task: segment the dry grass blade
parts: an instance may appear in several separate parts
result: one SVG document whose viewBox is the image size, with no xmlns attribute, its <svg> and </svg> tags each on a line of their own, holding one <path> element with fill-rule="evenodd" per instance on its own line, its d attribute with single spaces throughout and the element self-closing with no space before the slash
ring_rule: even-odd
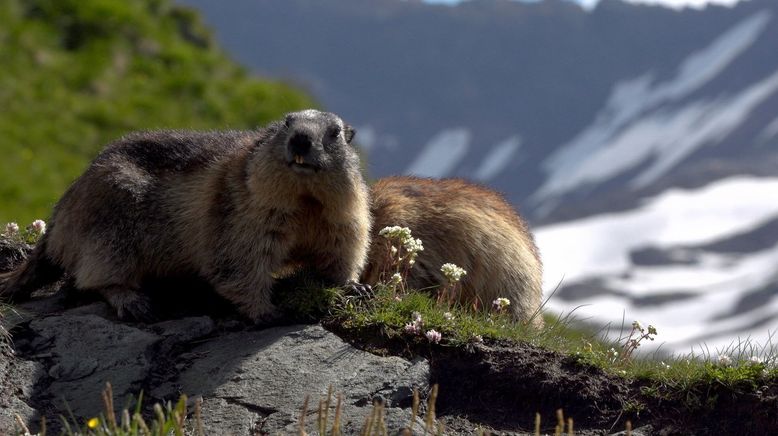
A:
<svg viewBox="0 0 778 436">
<path fill-rule="evenodd" d="M 367 416 L 364 424 L 362 429 L 360 433 L 361 436 L 369 436 L 370 434 L 370 430 L 372 426 L 375 413 L 375 407 L 371 410 L 371 414 Z"/>
<path fill-rule="evenodd" d="M 305 417 L 307 413 L 308 405 L 310 397 L 309 395 L 306 395 L 301 413 L 299 418 L 299 422 L 298 435 L 303 436 L 307 435 L 305 428 Z"/>
<path fill-rule="evenodd" d="M 341 434 L 340 427 L 340 422 L 342 410 L 342 401 L 343 395 L 339 394 L 337 398 L 337 402 L 336 406 L 335 415 L 331 432 L 332 436 L 338 436 Z"/>
<path fill-rule="evenodd" d="M 432 388 L 429 399 L 428 398 L 427 411 L 425 421 L 425 432 L 432 434 L 434 433 L 435 407 L 437 397 L 438 393 L 438 384 L 434 384 Z"/>
<path fill-rule="evenodd" d="M 413 394 L 413 398 L 411 415 L 411 419 L 409 425 L 409 433 L 412 435 L 415 422 L 418 415 L 419 405 L 420 401 L 418 388 L 414 387 Z"/>
<path fill-rule="evenodd" d="M 541 422 L 541 417 L 540 413 L 536 413 L 535 417 L 534 434 L 536 436 L 540 436 Z"/>
<path fill-rule="evenodd" d="M 567 422 L 567 432 L 569 436 L 574 436 L 574 434 L 573 419 L 570 417 L 568 417 Z"/>
<path fill-rule="evenodd" d="M 17 413 L 15 413 L 14 416 L 16 422 L 19 427 L 24 433 L 25 434 L 29 434 L 30 432 L 28 428 L 24 422 L 21 416 Z"/>
<path fill-rule="evenodd" d="M 102 394 L 107 423 L 110 429 L 114 431 L 117 429 L 117 425 L 113 400 L 112 386 L 110 382 L 106 382 L 106 386 Z"/>
<path fill-rule="evenodd" d="M 153 409 L 156 415 L 159 424 L 161 425 L 166 422 L 164 411 L 162 407 L 159 403 L 155 404 L 154 403 Z"/>
<path fill-rule="evenodd" d="M 326 424 L 324 418 L 324 406 L 325 400 L 320 400 L 318 405 L 317 416 L 317 428 L 320 435 L 325 435 Z"/>
<path fill-rule="evenodd" d="M 142 416 L 138 413 L 136 413 L 133 417 L 133 418 L 142 432 L 147 436 L 152 436 L 152 433 Z"/>
<path fill-rule="evenodd" d="M 557 423 L 555 430 L 555 436 L 561 436 L 564 431 L 565 427 L 565 423 L 564 418 L 563 411 L 560 407 L 560 409 L 557 409 L 556 413 L 558 422 Z"/>
<path fill-rule="evenodd" d="M 626 436 L 632 436 L 632 425 L 631 421 L 627 420 L 625 424 L 625 428 Z"/>
<path fill-rule="evenodd" d="M 328 424 L 328 417 L 329 411 L 331 404 L 331 400 L 334 390 L 332 385 L 329 385 L 328 389 L 327 398 L 325 404 L 324 410 L 323 425 L 321 432 L 322 436 L 325 434 L 326 428 Z"/>
<path fill-rule="evenodd" d="M 197 436 L 205 436 L 204 432 L 202 418 L 202 405 L 203 401 L 202 397 L 198 397 L 195 401 L 194 409 L 195 423 L 196 427 L 195 428 Z"/>
</svg>

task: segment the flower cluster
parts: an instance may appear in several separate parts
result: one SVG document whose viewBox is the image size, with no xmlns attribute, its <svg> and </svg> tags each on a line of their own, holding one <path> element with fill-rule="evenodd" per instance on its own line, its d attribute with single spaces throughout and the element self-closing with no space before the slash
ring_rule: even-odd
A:
<svg viewBox="0 0 778 436">
<path fill-rule="evenodd" d="M 42 220 L 39 219 L 34 221 L 33 222 L 30 227 L 32 231 L 39 235 L 43 235 L 45 233 L 46 229 L 46 223 Z"/>
<path fill-rule="evenodd" d="M 19 233 L 19 227 L 17 223 L 13 222 L 6 224 L 5 231 L 2 235 L 10 237 Z"/>
<path fill-rule="evenodd" d="M 501 312 L 505 310 L 511 303 L 509 299 L 507 298 L 501 297 L 494 300 L 493 299 L 492 306 L 493 310 L 497 312 Z"/>
<path fill-rule="evenodd" d="M 394 226 L 387 226 L 379 231 L 379 235 L 389 240 L 390 242 L 399 244 L 399 246 L 392 245 L 390 249 L 392 256 L 399 256 L 398 260 L 400 264 L 403 261 L 407 261 L 410 266 L 414 264 L 419 252 L 423 251 L 423 245 L 421 239 L 416 239 L 412 237 L 411 231 L 408 227 Z"/>
<path fill-rule="evenodd" d="M 732 365 L 733 361 L 731 357 L 727 355 L 718 355 L 716 360 L 718 365 L 725 367 Z"/>
<path fill-rule="evenodd" d="M 409 334 L 414 335 L 418 335 L 422 334 L 423 330 L 423 322 L 421 314 L 417 312 L 413 312 L 411 316 L 411 322 L 407 323 L 404 327 L 404 331 Z M 429 342 L 436 344 L 440 342 L 442 338 L 442 334 L 434 329 L 431 329 L 425 332 L 424 335 Z"/>
<path fill-rule="evenodd" d="M 610 359 L 611 364 L 617 360 L 619 356 L 619 352 L 614 348 L 610 348 L 607 354 Z"/>
<path fill-rule="evenodd" d="M 16 241 L 31 244 L 35 244 L 46 231 L 46 224 L 43 220 L 37 219 L 23 230 L 21 230 L 19 225 L 14 222 L 6 223 L 4 231 L 0 235 L 2 237 Z"/>
<path fill-rule="evenodd" d="M 464 269 L 452 263 L 446 263 L 441 266 L 440 270 L 449 281 L 451 283 L 458 282 L 462 277 L 468 273 Z"/>
<path fill-rule="evenodd" d="M 431 329 L 425 333 L 425 337 L 427 338 L 429 342 L 438 344 L 442 338 L 442 334 L 433 329 Z"/>
<path fill-rule="evenodd" d="M 629 360 L 634 352 L 640 345 L 642 341 L 647 340 L 654 341 L 657 334 L 656 328 L 652 325 L 648 325 L 648 327 L 644 328 L 639 321 L 633 321 L 632 325 L 632 329 L 623 346 L 622 360 L 625 361 Z"/>
<path fill-rule="evenodd" d="M 421 314 L 417 312 L 413 312 L 411 317 L 412 321 L 404 326 L 404 330 L 405 332 L 413 335 L 420 334 L 422 330 L 423 324 Z"/>
</svg>

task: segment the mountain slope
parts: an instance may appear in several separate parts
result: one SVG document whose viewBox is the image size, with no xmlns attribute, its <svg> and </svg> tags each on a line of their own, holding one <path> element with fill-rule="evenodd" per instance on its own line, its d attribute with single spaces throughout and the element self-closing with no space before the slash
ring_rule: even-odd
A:
<svg viewBox="0 0 778 436">
<path fill-rule="evenodd" d="M 590 13 L 567 1 L 553 0 L 530 4 L 508 1 L 474 0 L 452 7 L 394 0 L 340 0 L 324 3 L 308 0 L 236 0 L 225 6 L 201 0 L 182 0 L 203 10 L 222 41 L 246 64 L 267 74 L 293 77 L 326 103 L 362 128 L 361 140 L 370 154 L 370 168 L 375 176 L 409 172 L 429 176 L 464 176 L 482 181 L 501 190 L 535 221 L 553 222 L 585 209 L 588 203 L 624 190 L 645 197 L 654 183 L 684 175 L 685 168 L 713 160 L 774 155 L 778 132 L 778 62 L 772 42 L 778 38 L 778 4 L 769 0 L 744 1 L 733 8 L 717 7 L 681 11 L 607 0 Z"/>
<path fill-rule="evenodd" d="M 120 2 L 105 0 L 9 0 L 0 3 L 0 57 L 4 60 L 0 73 L 0 155 L 0 222 L 14 221 L 25 222 L 48 216 L 53 203 L 103 145 L 131 130 L 158 128 L 239 128 L 259 125 L 289 110 L 312 105 L 310 98 L 286 85 L 250 78 L 246 71 L 232 62 L 215 44 L 195 12 L 171 5 L 167 0 Z"/>
</svg>

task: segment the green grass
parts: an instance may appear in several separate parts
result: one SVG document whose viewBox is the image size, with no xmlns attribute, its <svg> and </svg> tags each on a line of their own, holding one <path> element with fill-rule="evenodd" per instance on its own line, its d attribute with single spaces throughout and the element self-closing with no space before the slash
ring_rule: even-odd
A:
<svg viewBox="0 0 778 436">
<path fill-rule="evenodd" d="M 402 338 L 411 344 L 429 343 L 423 332 L 433 329 L 442 334 L 441 346 L 459 346 L 479 340 L 506 340 L 524 342 L 560 353 L 584 365 L 592 365 L 639 387 L 642 393 L 658 400 L 675 400 L 692 410 L 708 406 L 710 391 L 720 389 L 738 394 L 754 394 L 765 386 L 775 386 L 778 382 L 777 360 L 775 349 L 770 346 L 761 346 L 749 341 L 738 342 L 715 353 L 710 352 L 673 356 L 650 353 L 624 356 L 627 338 L 611 341 L 603 340 L 599 332 L 581 327 L 575 320 L 574 314 L 562 317 L 545 315 L 545 328 L 538 330 L 520 323 L 511 322 L 505 315 L 459 307 L 451 307 L 437 302 L 427 292 L 411 291 L 397 297 L 390 287 L 378 285 L 375 298 L 367 300 L 350 298 L 331 289 L 319 294 L 322 301 L 330 301 L 325 320 L 357 335 L 361 332 L 380 331 L 390 338 Z M 413 320 L 414 313 L 418 313 L 424 322 L 420 333 L 407 333 L 404 327 Z M 722 354 L 732 361 L 723 363 L 716 358 Z M 641 408 L 639 404 L 628 404 L 627 407 Z M 452 320 L 445 317 L 447 312 L 454 316 Z"/>
<path fill-rule="evenodd" d="M 48 217 L 52 206 L 72 180 L 81 173 L 89 161 L 105 144 L 132 130 L 163 128 L 220 129 L 254 127 L 262 125 L 286 112 L 315 105 L 309 97 L 285 84 L 252 78 L 221 51 L 195 12 L 174 5 L 171 0 L 7 0 L 0 3 L 0 57 L 4 60 L 0 73 L 0 187 L 0 222 L 18 220 L 25 222 Z"/>
</svg>

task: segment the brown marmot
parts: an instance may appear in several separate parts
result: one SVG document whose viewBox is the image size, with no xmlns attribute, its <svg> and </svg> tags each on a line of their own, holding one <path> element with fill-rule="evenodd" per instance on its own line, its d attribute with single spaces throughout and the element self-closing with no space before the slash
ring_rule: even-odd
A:
<svg viewBox="0 0 778 436">
<path fill-rule="evenodd" d="M 313 110 L 289 113 L 284 120 L 253 131 L 197 132 L 185 131 L 162 131 L 133 133 L 107 146 L 56 204 L 48 229 L 27 263 L 6 277 L 0 295 L 16 301 L 28 297 L 32 291 L 59 278 L 63 271 L 72 276 L 76 289 L 97 291 L 116 309 L 120 318 L 147 319 L 150 308 L 147 296 L 139 291 L 145 278 L 187 274 L 201 276 L 245 315 L 259 321 L 275 313 L 270 299 L 274 273 L 295 266 L 311 268 L 333 286 L 357 280 L 366 259 L 370 235 L 370 223 L 368 189 L 361 174 L 359 156 L 350 144 L 355 131 L 334 114 Z"/>
<path fill-rule="evenodd" d="M 523 219 L 499 194 L 489 189 L 458 179 L 435 180 L 411 177 L 391 177 L 377 181 L 371 188 L 371 212 L 373 216 L 373 242 L 368 257 L 368 265 L 362 277 L 363 282 L 373 284 L 378 281 L 388 255 L 386 246 L 378 232 L 386 226 L 409 227 L 414 237 L 422 240 L 424 249 L 419 254 L 407 278 L 407 285 L 416 289 L 441 286 L 447 282 L 441 271 L 443 263 L 454 263 L 468 272 L 461 279 L 460 303 L 469 306 L 476 300 L 480 307 L 488 308 L 496 298 L 503 297 L 510 299 L 509 309 L 515 319 L 540 326 L 544 323 L 539 312 L 542 300 L 542 265 L 534 239 Z"/>
</svg>

